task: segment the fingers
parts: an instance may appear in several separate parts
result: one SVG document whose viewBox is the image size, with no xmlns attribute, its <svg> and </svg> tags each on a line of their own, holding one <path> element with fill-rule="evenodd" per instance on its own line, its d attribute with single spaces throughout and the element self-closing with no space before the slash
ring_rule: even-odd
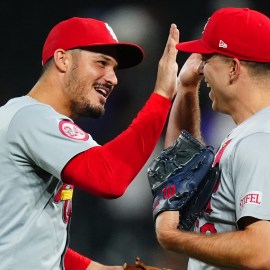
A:
<svg viewBox="0 0 270 270">
<path fill-rule="evenodd" d="M 195 67 L 198 74 L 203 74 L 203 69 L 204 61 L 202 61 L 202 55 L 197 53 L 192 53 L 190 57 L 190 59 L 193 61 L 194 65 L 194 69 Z"/>
<path fill-rule="evenodd" d="M 177 55 L 178 51 L 175 45 L 179 43 L 179 31 L 175 24 L 171 24 L 169 33 L 166 45 L 162 56 L 159 62 L 158 74 L 156 83 L 155 92 L 167 98 L 171 99 L 175 96 L 176 90 L 176 81 L 178 70 L 178 66 L 176 60 Z"/>
<path fill-rule="evenodd" d="M 170 32 L 172 40 L 174 44 L 173 43 L 173 48 L 176 49 L 176 53 L 178 51 L 175 46 L 177 46 L 175 45 L 179 43 L 179 41 L 180 33 L 176 25 L 177 24 L 172 24 L 171 27 Z"/>
<path fill-rule="evenodd" d="M 182 67 L 178 76 L 178 85 L 187 87 L 191 86 L 192 87 L 196 87 L 193 89 L 197 89 L 197 87 L 198 83 L 202 80 L 203 74 L 204 63 L 201 58 L 201 54 L 192 53 L 194 54 L 191 54 Z"/>
<path fill-rule="evenodd" d="M 164 54 L 166 53 L 175 55 L 176 56 L 178 52 L 178 50 L 176 48 L 176 44 L 180 43 L 179 42 L 179 38 L 180 34 L 178 29 L 176 25 L 177 24 L 171 24 L 168 38 L 164 52 Z"/>
</svg>

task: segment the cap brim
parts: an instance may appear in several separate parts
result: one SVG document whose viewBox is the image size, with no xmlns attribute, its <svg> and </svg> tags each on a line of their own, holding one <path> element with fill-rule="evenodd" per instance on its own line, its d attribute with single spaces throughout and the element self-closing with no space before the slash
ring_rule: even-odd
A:
<svg viewBox="0 0 270 270">
<path fill-rule="evenodd" d="M 194 41 L 184 42 L 180 43 L 176 45 L 177 50 L 185 52 L 193 53 L 206 54 L 210 54 L 214 53 L 214 51 L 205 47 L 202 43 L 201 40 L 192 40 Z"/>
<path fill-rule="evenodd" d="M 120 69 L 129 68 L 137 65 L 142 62 L 142 61 L 144 57 L 144 53 L 141 47 L 140 47 L 136 45 L 132 44 L 118 43 L 120 44 L 111 45 L 116 47 L 118 60 L 118 68 Z"/>
<path fill-rule="evenodd" d="M 111 56 L 115 58 L 118 63 L 117 69 L 123 69 L 132 67 L 137 65 L 143 61 L 144 55 L 143 49 L 139 46 L 135 44 L 129 43 L 115 43 L 111 44 L 95 44 L 88 46 L 83 46 L 83 48 L 97 52 L 97 51 Z"/>
</svg>

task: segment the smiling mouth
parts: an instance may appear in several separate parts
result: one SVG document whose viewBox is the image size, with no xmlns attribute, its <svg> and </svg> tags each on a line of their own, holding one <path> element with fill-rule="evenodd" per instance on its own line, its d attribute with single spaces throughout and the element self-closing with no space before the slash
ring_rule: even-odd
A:
<svg viewBox="0 0 270 270">
<path fill-rule="evenodd" d="M 95 88 L 96 91 L 100 94 L 106 98 L 108 96 L 108 92 L 106 90 L 98 88 Z"/>
<path fill-rule="evenodd" d="M 100 84 L 96 84 L 95 86 L 94 84 L 94 89 L 100 94 L 104 97 L 107 98 L 111 92 L 113 88 L 111 85 Z"/>
</svg>

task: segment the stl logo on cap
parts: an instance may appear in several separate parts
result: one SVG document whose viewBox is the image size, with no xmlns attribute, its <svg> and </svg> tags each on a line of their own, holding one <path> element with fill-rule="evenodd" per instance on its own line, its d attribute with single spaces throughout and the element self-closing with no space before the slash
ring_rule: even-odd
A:
<svg viewBox="0 0 270 270">
<path fill-rule="evenodd" d="M 203 29 L 202 34 L 203 34 L 205 30 L 210 19 L 210 17 L 209 17 Z"/>
<path fill-rule="evenodd" d="M 114 39 L 118 42 L 117 36 L 116 35 L 111 27 L 112 26 L 109 26 L 106 22 L 105 24 L 106 28 L 107 28 L 111 35 L 113 39 Z"/>
</svg>

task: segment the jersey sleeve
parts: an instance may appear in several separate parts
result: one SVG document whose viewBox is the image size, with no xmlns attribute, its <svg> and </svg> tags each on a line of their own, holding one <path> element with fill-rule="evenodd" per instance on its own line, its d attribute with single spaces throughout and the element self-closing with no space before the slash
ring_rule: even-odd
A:
<svg viewBox="0 0 270 270">
<path fill-rule="evenodd" d="M 65 181 L 94 195 L 106 198 L 116 198 L 122 195 L 131 182 L 139 172 L 150 156 L 156 145 L 166 122 L 167 116 L 171 106 L 171 101 L 157 94 L 152 94 L 150 98 L 134 120 L 132 122 L 129 127 L 118 136 L 109 142 L 102 146 L 92 148 L 78 155 L 71 160 L 63 170 L 62 177 Z"/>
<path fill-rule="evenodd" d="M 65 270 L 79 270 L 86 269 L 92 261 L 92 260 L 80 254 L 69 248 L 68 248 L 66 253 L 65 255 L 64 262 Z"/>
<path fill-rule="evenodd" d="M 270 220 L 270 167 L 269 162 L 270 134 L 261 132 L 250 135 L 239 142 L 235 149 L 234 157 L 232 163 L 232 172 L 233 182 L 235 185 L 236 219 L 238 220 L 243 217 L 248 216 L 265 220 Z"/>
<path fill-rule="evenodd" d="M 86 133 L 74 124 L 72 120 L 54 111 L 51 107 L 39 104 L 35 104 L 20 109 L 13 118 L 9 126 L 8 134 L 11 158 L 15 160 L 19 164 L 23 164 L 30 161 L 31 162 L 45 171 L 60 179 L 62 169 L 71 158 L 87 149 L 98 145 L 87 132 Z"/>
</svg>

